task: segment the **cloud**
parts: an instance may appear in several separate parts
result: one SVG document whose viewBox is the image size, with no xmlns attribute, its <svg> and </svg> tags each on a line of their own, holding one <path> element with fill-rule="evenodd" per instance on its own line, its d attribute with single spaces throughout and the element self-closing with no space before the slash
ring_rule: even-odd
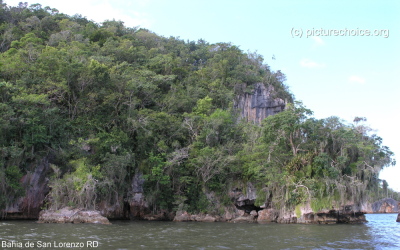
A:
<svg viewBox="0 0 400 250">
<path fill-rule="evenodd" d="M 325 64 L 321 63 L 318 63 L 309 59 L 303 59 L 300 61 L 300 65 L 303 67 L 308 68 L 321 68 L 325 67 Z"/>
<path fill-rule="evenodd" d="M 354 83 L 363 84 L 365 83 L 365 79 L 361 77 L 356 75 L 353 75 L 349 77 L 348 80 L 349 82 Z"/>
<path fill-rule="evenodd" d="M 315 42 L 314 45 L 319 46 L 323 45 L 325 44 L 323 40 L 321 40 L 323 39 L 317 36 L 312 36 L 314 37 L 311 37 L 314 41 Z"/>
</svg>

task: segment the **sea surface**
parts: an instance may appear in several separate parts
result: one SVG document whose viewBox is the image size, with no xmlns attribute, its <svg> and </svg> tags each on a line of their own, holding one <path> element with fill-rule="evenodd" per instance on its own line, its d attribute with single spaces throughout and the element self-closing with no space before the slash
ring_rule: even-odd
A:
<svg viewBox="0 0 400 250">
<path fill-rule="evenodd" d="M 400 249 L 400 223 L 396 222 L 397 214 L 366 214 L 368 223 L 363 224 L 313 225 L 291 224 L 264 224 L 230 223 L 163 222 L 131 221 L 111 221 L 113 225 L 75 224 L 39 224 L 34 221 L 0 221 L 0 249 L 135 249 L 364 249 Z"/>
</svg>

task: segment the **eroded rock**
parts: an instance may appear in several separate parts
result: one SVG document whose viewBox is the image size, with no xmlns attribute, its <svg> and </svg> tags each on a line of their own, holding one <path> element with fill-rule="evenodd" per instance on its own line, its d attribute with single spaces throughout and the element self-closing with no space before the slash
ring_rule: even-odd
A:
<svg viewBox="0 0 400 250">
<path fill-rule="evenodd" d="M 265 209 L 258 211 L 258 215 L 257 222 L 260 223 L 266 223 L 277 222 L 278 216 L 278 212 L 274 209 Z"/>
<path fill-rule="evenodd" d="M 256 221 L 255 217 L 247 214 L 245 214 L 245 215 L 237 217 L 231 220 L 231 222 L 236 223 L 251 223 L 256 222 Z"/>
<path fill-rule="evenodd" d="M 399 209 L 399 202 L 393 199 L 389 198 L 384 198 L 386 199 L 383 199 L 373 203 L 372 206 L 372 212 L 375 213 L 396 213 L 400 212 Z"/>
<path fill-rule="evenodd" d="M 146 215 L 141 218 L 142 219 L 150 221 L 171 221 L 174 219 L 175 215 L 173 212 L 170 212 L 166 210 L 162 210 L 157 213 L 158 214 L 150 213 Z"/>
<path fill-rule="evenodd" d="M 250 214 L 251 211 L 256 210 L 256 211 L 260 210 L 260 207 L 255 206 L 255 201 L 257 197 L 256 193 L 257 191 L 253 184 L 249 182 L 246 186 L 244 190 L 237 188 L 231 191 L 229 194 L 230 197 L 237 209 L 242 210 L 249 214 Z"/>
<path fill-rule="evenodd" d="M 348 223 L 350 224 L 363 223 L 367 222 L 365 216 L 365 212 L 359 211 L 358 206 L 348 205 L 341 208 L 342 209 L 323 210 L 316 213 L 312 212 L 302 213 L 301 217 L 296 219 L 297 223 L 314 224 L 329 224 Z"/>
<path fill-rule="evenodd" d="M 189 214 L 188 212 L 184 211 L 178 211 L 175 216 L 173 220 L 173 221 L 178 222 L 187 222 L 191 221 L 196 222 L 212 222 L 223 221 L 223 219 L 218 216 L 214 216 L 207 214 L 201 214 L 203 213 L 197 214 Z"/>
<path fill-rule="evenodd" d="M 174 217 L 173 221 L 179 222 L 183 222 L 192 221 L 191 217 L 190 213 L 189 215 L 186 211 L 179 211 L 175 214 L 177 215 Z"/>
<path fill-rule="evenodd" d="M 136 172 L 132 180 L 131 187 L 130 196 L 128 200 L 129 208 L 129 216 L 131 220 L 140 219 L 142 219 L 150 214 L 150 210 L 148 205 L 145 199 L 144 194 L 143 186 L 145 181 L 141 172 L 137 171 Z"/>
<path fill-rule="evenodd" d="M 44 210 L 40 212 L 39 217 L 38 223 L 82 223 L 105 224 L 111 224 L 107 218 L 101 215 L 99 211 L 89 210 L 78 209 L 78 208 L 73 209 L 69 207 L 66 207 L 59 210 Z"/>
</svg>

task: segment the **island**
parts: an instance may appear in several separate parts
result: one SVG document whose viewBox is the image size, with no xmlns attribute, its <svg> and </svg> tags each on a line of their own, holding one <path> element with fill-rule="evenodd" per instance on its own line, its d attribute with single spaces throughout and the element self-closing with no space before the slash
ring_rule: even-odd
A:
<svg viewBox="0 0 400 250">
<path fill-rule="evenodd" d="M 385 181 L 378 178 L 382 168 L 395 164 L 394 156 L 390 149 L 382 144 L 382 138 L 372 133 L 363 116 L 348 122 L 334 116 L 323 119 L 313 118 L 313 112 L 295 98 L 286 83 L 286 75 L 280 70 L 272 70 L 261 55 L 254 52 L 245 52 L 230 42 L 210 43 L 204 40 L 186 41 L 176 37 L 163 37 L 145 28 L 126 27 L 122 21 L 108 20 L 98 24 L 80 15 L 69 16 L 53 8 L 21 3 L 15 7 L 2 4 L 0 10 L 0 208 L 3 219 L 37 219 L 46 217 L 48 211 L 63 211 L 67 207 L 75 212 L 94 211 L 109 219 L 225 222 L 294 223 L 358 223 L 366 221 L 364 214 L 372 211 L 371 203 L 389 197 L 399 201 L 399 193 L 390 189 Z M 80 217 L 63 222 L 80 222 L 85 220 Z"/>
</svg>

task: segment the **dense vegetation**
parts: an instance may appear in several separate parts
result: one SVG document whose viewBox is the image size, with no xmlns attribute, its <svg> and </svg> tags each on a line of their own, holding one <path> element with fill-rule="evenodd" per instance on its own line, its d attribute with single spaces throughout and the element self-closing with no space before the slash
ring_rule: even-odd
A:
<svg viewBox="0 0 400 250">
<path fill-rule="evenodd" d="M 129 198 L 132 178 L 138 171 L 144 174 L 146 199 L 155 212 L 160 209 L 217 212 L 222 205 L 232 204 L 227 192 L 235 187 L 242 187 L 251 181 L 258 189 L 257 206 L 267 202 L 271 207 L 292 209 L 309 201 L 314 210 L 340 205 L 347 201 L 359 202 L 388 195 L 387 185 L 378 179 L 378 173 L 384 167 L 394 163 L 392 152 L 363 124 L 364 118 L 357 118 L 353 124 L 347 124 L 336 117 L 319 120 L 312 117 L 312 112 L 294 100 L 284 83 L 286 77 L 279 71 L 273 73 L 258 54 L 244 52 L 230 43 L 209 44 L 205 41 L 184 41 L 174 37 L 161 37 L 146 29 L 124 27 L 123 22 L 111 20 L 98 24 L 78 15 L 72 16 L 61 14 L 58 10 L 36 4 L 29 6 L 23 3 L 15 7 L 8 6 L 0 1 L 0 206 L 4 207 L 25 193 L 19 181 L 24 174 L 32 172 L 37 162 L 44 157 L 50 158 L 53 174 L 49 176 L 51 188 L 47 205 L 54 207 L 69 205 L 92 208 L 97 202 L 120 203 Z M 260 124 L 247 123 L 239 119 L 233 104 L 237 96 L 252 92 L 255 82 L 273 86 L 276 96 L 288 102 L 285 111 L 269 117 Z"/>
</svg>

